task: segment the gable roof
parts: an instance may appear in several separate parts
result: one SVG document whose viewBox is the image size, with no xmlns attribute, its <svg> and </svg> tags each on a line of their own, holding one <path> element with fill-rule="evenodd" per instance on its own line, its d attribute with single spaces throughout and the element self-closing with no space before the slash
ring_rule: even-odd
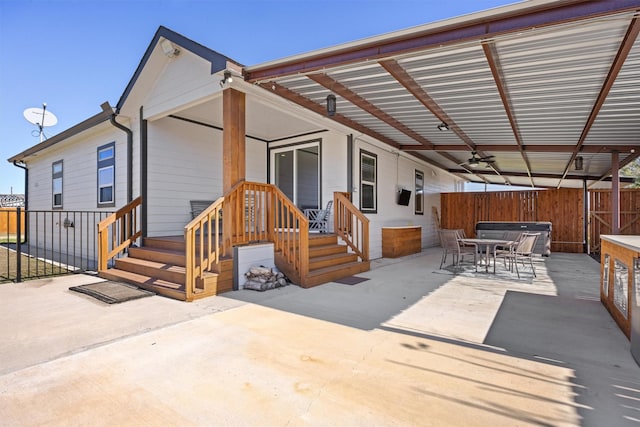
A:
<svg viewBox="0 0 640 427">
<path fill-rule="evenodd" d="M 207 61 L 211 63 L 211 74 L 224 70 L 227 66 L 227 62 L 231 62 L 242 68 L 242 65 L 221 54 L 163 26 L 160 26 L 154 36 L 123 93 L 116 105 L 116 112 L 119 113 L 127 98 L 131 92 L 153 52 L 154 49 L 162 37 L 163 38 L 199 56 Z"/>
<path fill-rule="evenodd" d="M 203 58 L 211 64 L 211 74 L 224 70 L 229 62 L 241 67 L 242 65 L 219 53 L 191 40 L 186 37 L 160 25 L 154 36 L 133 75 L 114 109 L 106 102 L 101 105 L 101 112 L 41 142 L 8 159 L 9 162 L 18 162 L 29 156 L 67 139 L 110 119 L 114 113 L 118 114 L 135 85 L 156 46 L 162 38 L 166 39 L 179 46 Z"/>
<path fill-rule="evenodd" d="M 9 162 L 13 163 L 22 161 L 27 157 L 52 146 L 71 137 L 111 119 L 114 113 L 112 108 L 107 101 L 101 105 L 102 110 L 101 112 L 81 122 L 74 126 L 39 143 L 8 159 Z"/>
</svg>

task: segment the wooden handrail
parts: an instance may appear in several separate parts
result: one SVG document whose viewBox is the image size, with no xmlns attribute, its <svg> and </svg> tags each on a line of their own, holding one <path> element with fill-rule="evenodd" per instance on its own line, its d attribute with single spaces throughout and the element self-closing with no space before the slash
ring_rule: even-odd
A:
<svg viewBox="0 0 640 427">
<path fill-rule="evenodd" d="M 282 251 L 282 256 L 293 268 L 297 279 L 301 280 L 309 274 L 309 223 L 308 219 L 278 187 L 270 184 L 274 199 L 271 206 L 272 212 L 272 219 L 274 235 L 272 237 L 276 251 Z"/>
<path fill-rule="evenodd" d="M 243 181 L 234 186 L 224 197 L 218 199 L 193 220 L 185 226 L 186 258 L 186 296 L 188 301 L 194 293 L 202 289 L 205 272 L 213 270 L 214 264 L 219 264 L 221 256 L 230 255 L 230 250 L 235 246 L 261 241 L 270 241 L 274 243 L 274 249 L 289 267 L 287 272 L 292 280 L 298 280 L 308 274 L 309 268 L 308 239 L 308 220 L 300 210 L 276 187 L 270 184 Z"/>
<path fill-rule="evenodd" d="M 185 249 L 185 294 L 188 301 L 192 300 L 192 294 L 204 289 L 204 276 L 206 271 L 211 271 L 212 267 L 220 262 L 220 253 L 225 252 L 224 239 L 221 244 L 220 236 L 221 232 L 220 223 L 224 201 L 224 196 L 215 201 L 184 227 Z"/>
<path fill-rule="evenodd" d="M 306 276 L 309 270 L 308 239 L 308 220 L 302 211 L 296 207 L 281 190 L 274 185 L 270 184 L 245 181 L 234 187 L 225 197 L 224 205 L 225 209 L 229 206 L 232 213 L 231 225 L 225 225 L 225 243 L 229 241 L 229 247 L 257 241 L 270 241 L 274 243 L 274 249 L 288 265 L 290 269 L 288 273 L 297 276 L 289 278 L 296 280 Z"/>
<path fill-rule="evenodd" d="M 98 271 L 101 272 L 107 270 L 109 261 L 134 243 L 142 234 L 138 221 L 138 217 L 142 199 L 138 197 L 103 220 L 98 225 Z"/>
<path fill-rule="evenodd" d="M 362 261 L 369 261 L 369 219 L 353 205 L 349 199 L 342 192 L 334 192 L 334 232 L 359 256 Z"/>
</svg>

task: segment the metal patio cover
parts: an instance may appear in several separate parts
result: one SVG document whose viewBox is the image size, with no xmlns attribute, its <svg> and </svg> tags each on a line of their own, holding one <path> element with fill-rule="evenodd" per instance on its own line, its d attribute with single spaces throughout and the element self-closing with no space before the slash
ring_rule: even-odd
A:
<svg viewBox="0 0 640 427">
<path fill-rule="evenodd" d="M 245 79 L 309 109 L 326 115 L 326 98 L 330 93 L 337 97 L 337 112 L 331 119 L 357 130 L 354 136 L 368 135 L 386 143 L 395 150 L 408 152 L 469 181 L 547 188 L 608 186 L 612 171 L 634 160 L 640 153 L 640 44 L 638 40 L 640 1 L 547 1 L 534 0 L 409 29 L 245 68 Z M 473 150 L 480 156 L 494 156 L 494 164 L 468 165 Z M 583 170 L 575 169 L 575 157 L 583 158 Z M 443 122 L 450 130 L 441 131 L 437 128 Z"/>
</svg>

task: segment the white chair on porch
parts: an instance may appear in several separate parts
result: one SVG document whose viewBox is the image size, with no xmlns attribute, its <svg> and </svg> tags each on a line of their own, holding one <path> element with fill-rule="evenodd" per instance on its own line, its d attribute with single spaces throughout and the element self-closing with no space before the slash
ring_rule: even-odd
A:
<svg viewBox="0 0 640 427">
<path fill-rule="evenodd" d="M 325 233 L 329 231 L 329 221 L 333 200 L 328 201 L 325 209 L 304 209 L 304 215 L 308 218 L 309 222 L 309 231 L 319 231 L 317 232 Z"/>
</svg>

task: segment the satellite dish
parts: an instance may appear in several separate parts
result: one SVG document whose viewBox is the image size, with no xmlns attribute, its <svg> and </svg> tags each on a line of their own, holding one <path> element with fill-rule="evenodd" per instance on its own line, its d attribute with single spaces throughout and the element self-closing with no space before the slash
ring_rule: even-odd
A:
<svg viewBox="0 0 640 427">
<path fill-rule="evenodd" d="M 44 134 L 43 129 L 44 127 L 48 127 L 56 125 L 58 121 L 56 116 L 52 113 L 46 110 L 46 103 L 43 103 L 43 108 L 28 108 L 22 113 L 27 121 L 38 126 L 38 130 L 31 133 L 35 136 L 40 136 L 41 141 L 47 138 Z"/>
</svg>

